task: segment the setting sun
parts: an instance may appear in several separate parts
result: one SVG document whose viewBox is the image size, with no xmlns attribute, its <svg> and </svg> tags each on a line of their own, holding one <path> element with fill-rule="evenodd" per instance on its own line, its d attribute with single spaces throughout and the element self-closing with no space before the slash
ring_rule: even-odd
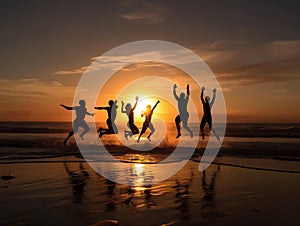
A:
<svg viewBox="0 0 300 226">
<path fill-rule="evenodd" d="M 136 107 L 135 112 L 136 115 L 139 116 L 141 115 L 143 111 L 146 111 L 146 107 L 147 105 L 151 105 L 151 109 L 154 106 L 157 100 L 153 99 L 155 98 L 147 97 L 144 97 L 140 98 Z M 159 108 L 158 107 L 156 111 L 157 113 L 159 112 Z M 133 106 L 135 102 L 134 101 L 130 103 L 134 103 L 131 105 Z"/>
</svg>

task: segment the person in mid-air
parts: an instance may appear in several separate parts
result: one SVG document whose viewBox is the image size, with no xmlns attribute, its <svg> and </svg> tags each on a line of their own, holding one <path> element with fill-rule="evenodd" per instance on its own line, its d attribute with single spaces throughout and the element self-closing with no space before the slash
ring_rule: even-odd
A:
<svg viewBox="0 0 300 226">
<path fill-rule="evenodd" d="M 108 127 L 107 129 L 101 127 L 96 131 L 99 132 L 99 137 L 101 137 L 105 134 L 118 134 L 118 129 L 116 125 L 115 126 L 116 113 L 116 109 L 119 107 L 115 104 L 117 104 L 117 100 L 113 101 L 114 100 L 109 100 L 108 104 L 110 105 L 106 107 L 95 107 L 96 110 L 106 110 L 108 115 L 108 117 L 106 121 L 106 123 Z"/>
<path fill-rule="evenodd" d="M 209 126 L 209 130 L 213 132 L 213 133 L 219 141 L 219 138 L 217 134 L 215 132 L 212 126 L 212 120 L 211 109 L 215 101 L 216 97 L 216 90 L 214 87 L 213 92 L 213 97 L 211 101 L 209 96 L 203 97 L 204 95 L 205 87 L 202 87 L 201 96 L 201 100 L 203 107 L 203 114 L 204 112 L 200 125 L 200 130 L 202 135 L 202 139 L 205 139 L 205 135 L 204 130 L 205 125 L 207 122 Z"/>
<path fill-rule="evenodd" d="M 140 137 L 144 134 L 148 127 L 149 127 L 150 131 L 150 133 L 147 138 L 148 138 L 149 141 L 151 141 L 150 137 L 152 136 L 155 131 L 154 127 L 151 121 L 152 115 L 154 110 L 160 102 L 159 99 L 151 110 L 151 105 L 147 105 L 146 107 L 146 111 L 144 112 L 142 112 L 141 116 L 142 118 L 145 114 L 145 120 L 143 124 L 143 126 L 137 141 L 138 142 L 140 141 Z"/>
<path fill-rule="evenodd" d="M 180 94 L 180 97 L 177 96 L 176 91 L 177 86 L 178 85 L 174 84 L 173 89 L 173 94 L 178 103 L 178 107 L 179 115 L 176 116 L 175 121 L 177 130 L 177 134 L 176 138 L 178 138 L 182 135 L 181 134 L 180 122 L 182 122 L 183 126 L 190 134 L 191 138 L 193 137 L 193 134 L 191 130 L 188 126 L 188 122 L 189 114 L 187 111 L 187 106 L 189 99 L 190 94 L 189 87 L 189 83 L 187 86 L 187 93 L 186 95 L 183 93 Z"/>
<path fill-rule="evenodd" d="M 129 135 L 131 138 L 134 135 L 139 133 L 139 130 L 134 123 L 134 111 L 137 105 L 138 101 L 138 97 L 136 97 L 136 101 L 134 106 L 132 108 L 132 106 L 129 102 L 126 106 L 124 111 L 124 103 L 122 100 L 122 105 L 121 112 L 127 114 L 129 120 L 127 124 L 128 128 L 132 131 L 125 130 L 124 132 L 124 135 L 127 141 Z"/>
<path fill-rule="evenodd" d="M 81 127 L 85 130 L 78 136 L 80 136 L 82 140 L 84 140 L 83 136 L 88 132 L 90 128 L 89 127 L 85 121 L 85 115 L 94 116 L 94 113 L 91 113 L 87 112 L 85 100 L 80 100 L 79 102 L 79 106 L 70 107 L 63 104 L 59 105 L 68 110 L 75 110 L 76 112 L 76 117 L 73 123 L 73 130 L 69 133 L 67 137 L 63 142 L 63 143 L 65 146 L 67 142 L 74 134 L 74 133 L 78 131 L 79 127 Z"/>
</svg>

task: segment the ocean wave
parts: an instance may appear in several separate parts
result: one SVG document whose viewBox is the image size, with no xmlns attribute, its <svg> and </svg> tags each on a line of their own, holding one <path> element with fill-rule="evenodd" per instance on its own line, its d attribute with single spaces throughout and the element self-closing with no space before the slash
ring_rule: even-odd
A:
<svg viewBox="0 0 300 226">
<path fill-rule="evenodd" d="M 246 123 L 228 123 L 226 126 L 226 136 L 229 137 L 283 137 L 300 138 L 300 124 L 268 124 Z M 24 133 L 47 134 L 51 134 L 68 133 L 72 127 L 72 122 L 0 122 L 0 133 L 13 133 L 20 134 Z M 176 133 L 175 123 L 167 123 L 168 131 L 170 133 Z M 199 125 L 195 123 L 189 123 L 193 131 L 199 131 Z M 220 128 L 217 122 L 216 124 L 215 122 L 214 127 L 217 133 Z M 126 122 L 123 128 L 119 128 L 119 130 L 126 129 Z M 105 127 L 102 123 L 97 123 L 97 127 L 101 125 Z"/>
</svg>

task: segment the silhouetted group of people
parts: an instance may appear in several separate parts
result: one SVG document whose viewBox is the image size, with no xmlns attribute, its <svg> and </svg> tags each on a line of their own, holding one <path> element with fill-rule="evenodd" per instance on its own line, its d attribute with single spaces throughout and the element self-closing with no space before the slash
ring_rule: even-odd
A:
<svg viewBox="0 0 300 226">
<path fill-rule="evenodd" d="M 138 97 L 136 97 L 136 102 L 133 108 L 131 104 L 127 104 L 124 111 L 124 103 L 122 100 L 122 107 L 121 112 L 127 114 L 129 120 L 127 124 L 130 130 L 131 131 L 125 130 L 124 135 L 127 140 L 129 135 L 131 137 L 136 134 L 139 134 L 137 142 L 139 142 L 142 135 L 146 132 L 147 128 L 150 128 L 150 133 L 147 137 L 149 141 L 151 141 L 150 137 L 155 131 L 154 127 L 151 121 L 152 115 L 154 110 L 160 102 L 159 99 L 156 103 L 152 109 L 150 104 L 146 106 L 146 110 L 142 112 L 141 117 L 145 116 L 145 120 L 143 124 L 141 132 L 139 133 L 139 129 L 137 127 L 134 123 L 134 111 L 138 102 Z M 79 135 L 83 141 L 84 140 L 83 136 L 89 131 L 89 127 L 84 119 L 85 115 L 94 116 L 95 113 L 89 113 L 86 108 L 86 103 L 83 99 L 79 101 L 79 106 L 71 107 L 61 104 L 61 106 L 68 110 L 76 110 L 76 117 L 73 124 L 73 130 L 69 133 L 67 137 L 63 142 L 65 146 L 69 138 L 73 136 L 75 132 L 77 132 L 79 127 L 81 127 L 85 130 Z M 96 110 L 106 110 L 108 115 L 106 122 L 108 128 L 103 128 L 101 127 L 96 131 L 99 132 L 99 138 L 106 134 L 118 134 L 118 129 L 115 123 L 116 116 L 117 112 L 116 111 L 118 107 L 117 105 L 117 101 L 110 100 L 108 103 L 109 106 L 103 107 L 95 107 Z"/>
<path fill-rule="evenodd" d="M 141 131 L 140 131 L 134 123 L 134 111 L 138 103 L 138 97 L 136 97 L 136 101 L 133 107 L 130 103 L 126 104 L 124 111 L 124 102 L 122 101 L 122 105 L 121 112 L 124 113 L 128 116 L 128 120 L 127 125 L 130 130 L 125 130 L 124 133 L 125 138 L 131 137 L 134 135 L 139 134 L 137 141 L 138 143 L 141 137 L 149 127 L 150 133 L 147 137 L 148 140 L 151 141 L 150 137 L 156 131 L 151 121 L 152 116 L 155 109 L 160 102 L 159 99 L 151 109 L 151 105 L 147 105 L 145 111 L 142 110 L 141 117 L 145 117 Z M 180 124 L 182 121 L 183 128 L 189 132 L 191 138 L 193 138 L 193 133 L 188 124 L 189 115 L 187 108 L 188 103 L 190 94 L 189 85 L 187 85 L 187 93 L 181 93 L 180 96 L 177 96 L 176 91 L 177 86 L 178 85 L 174 84 L 173 89 L 173 94 L 178 104 L 178 110 L 179 114 L 175 117 L 175 122 L 177 130 L 177 134 L 176 138 L 179 138 L 181 135 L 181 128 Z M 84 135 L 89 132 L 89 127 L 85 121 L 85 115 L 94 116 L 96 113 L 89 113 L 86 108 L 86 104 L 85 100 L 79 100 L 79 106 L 70 107 L 62 104 L 60 105 L 68 110 L 76 110 L 76 117 L 73 124 L 73 129 L 68 135 L 62 144 L 66 145 L 67 141 L 76 133 L 80 127 L 84 129 L 80 135 L 81 139 L 84 140 Z M 203 107 L 203 116 L 200 125 L 200 130 L 202 135 L 202 139 L 206 139 L 205 138 L 204 128 L 207 122 L 210 129 L 219 141 L 218 135 L 215 132 L 212 126 L 212 120 L 211 109 L 215 101 L 216 97 L 216 89 L 213 89 L 213 97 L 211 102 L 209 96 L 204 97 L 205 88 L 203 86 L 200 97 Z M 117 112 L 117 100 L 109 100 L 108 106 L 102 107 L 95 107 L 96 110 L 106 110 L 108 117 L 106 121 L 107 128 L 100 127 L 97 131 L 99 134 L 99 138 L 106 134 L 118 134 L 119 132 L 117 127 L 115 123 Z"/>
<path fill-rule="evenodd" d="M 187 93 L 181 93 L 179 97 L 177 96 L 176 91 L 177 86 L 178 85 L 174 84 L 173 89 L 173 94 L 178 103 L 178 107 L 179 115 L 176 116 L 175 121 L 176 126 L 177 130 L 177 134 L 176 138 L 179 138 L 181 135 L 181 129 L 180 124 L 182 121 L 183 128 L 187 130 L 190 134 L 190 137 L 193 138 L 193 133 L 191 129 L 189 128 L 188 123 L 189 114 L 187 110 L 187 105 L 189 100 L 190 92 L 189 88 L 189 84 L 187 84 Z M 219 138 L 212 126 L 212 120 L 211 109 L 215 101 L 216 97 L 216 90 L 214 87 L 213 92 L 213 97 L 211 101 L 209 96 L 204 97 L 204 95 L 205 87 L 202 87 L 201 95 L 200 96 L 203 107 L 203 114 L 204 112 L 200 125 L 200 129 L 202 136 L 203 141 L 205 138 L 204 128 L 207 122 L 210 129 L 208 130 L 212 131 L 216 138 L 219 140 Z"/>
</svg>

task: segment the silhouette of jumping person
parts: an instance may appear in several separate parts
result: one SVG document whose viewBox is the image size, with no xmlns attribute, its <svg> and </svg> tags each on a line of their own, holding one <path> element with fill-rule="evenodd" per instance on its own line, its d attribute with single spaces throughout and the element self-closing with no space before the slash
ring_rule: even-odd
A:
<svg viewBox="0 0 300 226">
<path fill-rule="evenodd" d="M 151 110 L 151 105 L 147 105 L 146 107 L 146 111 L 145 112 L 143 111 L 141 115 L 142 118 L 145 114 L 145 120 L 143 124 L 143 126 L 137 141 L 138 142 L 140 141 L 140 137 L 144 134 L 148 127 L 149 127 L 150 131 L 150 133 L 147 138 L 148 138 L 149 141 L 151 141 L 150 137 L 155 131 L 155 129 L 152 123 L 151 122 L 152 115 L 154 110 L 160 102 L 159 99 Z"/>
<path fill-rule="evenodd" d="M 178 85 L 174 84 L 173 89 L 173 94 L 178 103 L 178 107 L 179 115 L 176 116 L 175 121 L 176 126 L 178 134 L 177 134 L 176 138 L 178 138 L 182 135 L 181 134 L 180 122 L 182 122 L 183 126 L 190 134 L 191 138 L 193 137 L 193 134 L 191 130 L 188 126 L 187 124 L 188 122 L 189 114 L 187 111 L 187 106 L 189 99 L 190 92 L 189 91 L 189 85 L 187 85 L 187 95 L 186 95 L 183 93 L 180 94 L 180 97 L 177 96 L 176 91 L 177 86 Z"/>
<path fill-rule="evenodd" d="M 116 109 L 118 108 L 117 104 L 116 106 L 117 100 L 113 101 L 114 100 L 109 100 L 108 104 L 110 105 L 106 107 L 95 107 L 96 110 L 106 110 L 108 115 L 108 117 L 106 121 L 106 123 L 108 127 L 108 129 L 102 128 L 101 127 L 96 131 L 99 132 L 100 132 L 99 137 L 101 137 L 105 134 L 118 134 L 118 130 L 116 124 L 115 126 L 116 113 Z"/>
<path fill-rule="evenodd" d="M 219 138 L 217 134 L 215 132 L 212 126 L 212 120 L 211 109 L 215 101 L 216 97 L 216 90 L 214 87 L 213 92 L 213 97 L 211 101 L 209 96 L 206 96 L 204 100 L 203 94 L 204 96 L 205 87 L 202 87 L 201 96 L 201 101 L 203 106 L 203 110 L 204 114 L 202 118 L 200 126 L 200 130 L 202 134 L 202 139 L 205 139 L 205 135 L 204 130 L 205 124 L 208 123 L 210 131 L 212 131 L 215 136 L 216 136 L 217 140 L 219 140 Z"/>
<path fill-rule="evenodd" d="M 137 105 L 138 101 L 138 97 L 136 97 L 136 101 L 134 106 L 132 107 L 130 103 L 127 104 L 124 111 L 124 103 L 122 100 L 122 105 L 121 112 L 127 114 L 129 120 L 127 124 L 128 128 L 130 128 L 131 131 L 126 130 L 124 131 L 124 135 L 126 139 L 127 140 L 128 140 L 128 136 L 132 137 L 134 135 L 139 133 L 139 130 L 134 123 L 134 111 Z"/>
<path fill-rule="evenodd" d="M 80 100 L 79 102 L 79 106 L 71 107 L 67 106 L 63 104 L 59 105 L 61 106 L 68 110 L 75 110 L 76 112 L 76 117 L 73 123 L 73 130 L 69 133 L 67 137 L 64 141 L 63 143 L 65 146 L 70 137 L 71 137 L 75 134 L 74 133 L 78 131 L 79 127 L 81 127 L 85 130 L 78 136 L 80 136 L 82 140 L 84 140 L 83 136 L 88 132 L 90 128 L 89 127 L 85 121 L 85 119 L 84 121 L 85 115 L 94 116 L 94 113 L 91 113 L 87 112 L 85 100 Z"/>
</svg>

